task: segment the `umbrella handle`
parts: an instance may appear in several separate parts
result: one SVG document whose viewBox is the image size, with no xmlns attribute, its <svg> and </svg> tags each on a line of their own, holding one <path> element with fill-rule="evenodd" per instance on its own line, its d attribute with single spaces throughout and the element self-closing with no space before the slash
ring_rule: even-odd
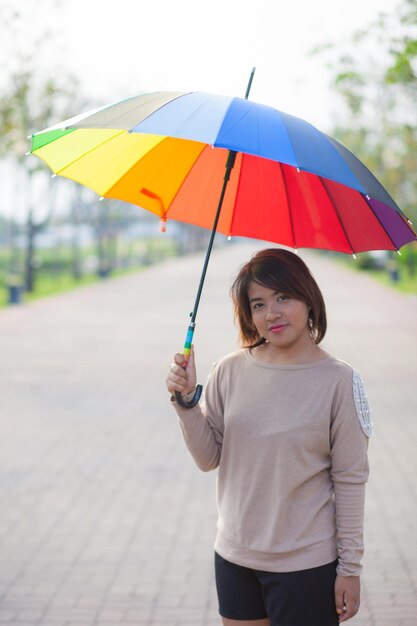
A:
<svg viewBox="0 0 417 626">
<path fill-rule="evenodd" d="M 195 322 L 193 318 L 195 316 L 194 312 L 190 314 L 191 318 L 192 318 L 188 328 L 183 350 L 184 361 L 183 368 L 186 369 L 188 362 L 191 350 L 192 343 L 195 327 Z M 193 398 L 189 401 L 184 400 L 180 392 L 176 391 L 175 396 L 178 403 L 184 408 L 192 408 L 197 405 L 201 397 L 203 388 L 202 385 L 197 385 L 195 393 Z"/>
<path fill-rule="evenodd" d="M 175 392 L 175 396 L 177 403 L 184 408 L 188 409 L 192 408 L 197 405 L 201 397 L 203 389 L 203 385 L 198 384 L 194 396 L 191 401 L 186 401 L 178 391 Z"/>
</svg>

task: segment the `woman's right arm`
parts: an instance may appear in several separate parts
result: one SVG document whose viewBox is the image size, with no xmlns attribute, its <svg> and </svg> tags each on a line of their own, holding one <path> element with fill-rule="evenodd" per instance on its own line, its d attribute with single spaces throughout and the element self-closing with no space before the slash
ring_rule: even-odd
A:
<svg viewBox="0 0 417 626">
<path fill-rule="evenodd" d="M 206 385 L 204 406 L 197 405 L 190 409 L 183 408 L 176 402 L 174 394 L 171 398 L 171 402 L 178 415 L 185 442 L 196 463 L 201 470 L 208 471 L 216 468 L 220 460 L 223 436 L 223 418 L 216 395 L 218 394 L 216 376 L 211 376 Z M 179 354 L 174 355 L 174 361 L 170 368 L 166 383 L 168 391 L 173 395 L 177 390 L 186 397 L 194 394 L 196 379 L 196 373 L 194 355 L 194 350 L 192 349 L 186 369 L 182 368 L 183 356 Z"/>
</svg>

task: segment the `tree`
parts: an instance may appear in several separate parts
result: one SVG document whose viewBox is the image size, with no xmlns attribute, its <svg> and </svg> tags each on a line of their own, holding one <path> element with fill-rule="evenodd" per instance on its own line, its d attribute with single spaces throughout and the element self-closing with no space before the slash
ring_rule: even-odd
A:
<svg viewBox="0 0 417 626">
<path fill-rule="evenodd" d="M 402 0 L 394 13 L 381 13 L 375 21 L 364 30 L 354 33 L 348 45 L 341 51 L 340 43 L 322 46 L 315 51 L 324 54 L 331 52 L 333 60 L 329 63 L 333 85 L 341 96 L 343 105 L 335 124 L 334 134 L 349 148 L 363 160 L 381 181 L 410 219 L 417 225 L 417 180 L 415 176 L 417 165 L 417 0 Z"/>
<path fill-rule="evenodd" d="M 3 139 L 0 148 L 0 158 L 12 159 L 24 175 L 26 213 L 27 243 L 24 262 L 25 286 L 28 291 L 33 291 L 35 272 L 33 262 L 36 234 L 43 228 L 50 218 L 53 208 L 51 197 L 52 190 L 49 189 L 49 207 L 43 209 L 44 201 L 34 201 L 35 179 L 48 176 L 42 164 L 34 158 L 28 159 L 24 156 L 28 149 L 28 137 L 34 132 L 50 125 L 58 119 L 64 119 L 73 114 L 74 107 L 82 107 L 79 91 L 78 80 L 64 72 L 51 67 L 48 71 L 38 66 L 26 37 L 19 36 L 30 31 L 29 24 L 34 8 L 56 14 L 60 4 L 58 0 L 38 0 L 35 7 L 29 2 L 17 9 L 15 2 L 4 2 L 1 7 L 0 18 L 3 23 L 2 31 L 7 41 L 6 55 L 3 60 L 2 91 L 0 98 L 0 131 Z M 39 40 L 33 42 L 41 56 L 46 50 L 53 51 L 53 37 L 50 27 L 46 26 L 36 36 Z"/>
<path fill-rule="evenodd" d="M 415 98 L 417 94 L 417 0 L 405 0 L 401 6 L 398 18 L 401 26 L 401 34 L 392 39 L 390 52 L 392 61 L 385 74 L 386 83 L 399 85 L 409 92 L 415 103 Z"/>
<path fill-rule="evenodd" d="M 27 244 L 25 258 L 25 286 L 28 291 L 32 291 L 34 287 L 34 269 L 32 261 L 35 253 L 35 243 L 36 235 L 50 219 L 53 209 L 51 199 L 52 189 L 50 185 L 46 195 L 49 206 L 45 210 L 45 201 L 35 200 L 34 188 L 35 178 L 49 177 L 40 161 L 25 156 L 28 146 L 28 136 L 35 131 L 46 127 L 59 119 L 66 119 L 73 111 L 74 103 L 77 99 L 78 88 L 77 81 L 69 76 L 60 82 L 53 78 L 38 80 L 35 74 L 28 70 L 24 70 L 10 77 L 9 88 L 0 99 L 0 128 L 3 139 L 1 156 L 8 155 L 24 173 L 27 210 Z"/>
</svg>

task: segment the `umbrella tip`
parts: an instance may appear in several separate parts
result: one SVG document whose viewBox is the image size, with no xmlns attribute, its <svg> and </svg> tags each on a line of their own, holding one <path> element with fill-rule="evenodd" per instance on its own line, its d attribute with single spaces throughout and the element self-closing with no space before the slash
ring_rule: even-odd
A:
<svg viewBox="0 0 417 626">
<path fill-rule="evenodd" d="M 166 232 L 166 218 L 161 218 L 161 220 L 159 222 L 159 232 L 164 233 Z"/>
<path fill-rule="evenodd" d="M 248 99 L 252 84 L 256 68 L 257 67 L 252 67 L 252 68 L 249 79 L 245 95 L 245 99 L 247 100 Z"/>
</svg>

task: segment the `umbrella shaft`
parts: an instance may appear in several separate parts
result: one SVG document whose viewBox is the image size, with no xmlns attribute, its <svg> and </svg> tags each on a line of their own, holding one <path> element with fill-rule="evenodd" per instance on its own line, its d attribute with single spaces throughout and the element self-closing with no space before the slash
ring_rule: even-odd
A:
<svg viewBox="0 0 417 626">
<path fill-rule="evenodd" d="M 223 185 L 214 222 L 209 242 L 205 260 L 202 272 L 199 286 L 193 310 L 190 315 L 191 319 L 186 342 L 191 344 L 192 337 L 194 332 L 195 322 L 200 300 L 205 278 L 218 223 L 228 181 L 236 159 L 237 152 L 229 149 L 224 178 Z M 245 99 L 248 99 L 256 68 L 253 66 L 249 79 L 245 95 Z"/>
<path fill-rule="evenodd" d="M 229 150 L 223 184 L 215 217 L 211 233 L 206 255 L 195 302 L 193 310 L 190 315 L 191 319 L 191 324 L 195 325 L 195 321 L 198 309 L 205 278 L 212 249 L 222 206 L 228 182 L 230 178 L 231 171 L 234 165 L 237 153 L 235 151 Z"/>
</svg>

